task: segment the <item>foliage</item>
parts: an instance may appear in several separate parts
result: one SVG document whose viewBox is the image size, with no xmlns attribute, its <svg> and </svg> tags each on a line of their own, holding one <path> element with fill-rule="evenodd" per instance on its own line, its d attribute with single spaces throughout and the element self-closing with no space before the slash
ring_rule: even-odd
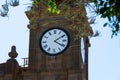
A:
<svg viewBox="0 0 120 80">
<path fill-rule="evenodd" d="M 97 10 L 96 9 L 97 14 L 101 15 L 102 18 L 108 18 L 108 21 L 110 21 L 106 23 L 102 26 L 106 27 L 104 26 L 110 26 L 112 28 L 112 32 L 113 32 L 112 36 L 115 35 L 117 35 L 118 31 L 119 33 L 120 27 L 120 10 L 119 6 L 120 2 L 119 0 L 91 0 L 94 1 L 95 5 Z M 48 7 L 48 11 L 52 13 L 55 13 L 60 14 L 60 10 L 56 7 L 59 7 L 55 4 L 58 4 L 56 3 L 62 0 L 48 0 L 48 5 L 47 3 Z M 38 4 L 40 0 L 34 0 L 34 2 L 38 2 L 35 4 Z M 88 3 L 89 1 L 86 2 L 85 0 L 80 0 L 82 1 L 85 3 Z M 66 16 L 67 16 L 70 14 L 68 13 Z M 78 1 L 80 1 L 78 0 L 76 0 Z M 74 1 L 75 3 L 75 0 Z M 67 14 L 67 11 L 66 12 Z"/>
<path fill-rule="evenodd" d="M 108 21 L 110 22 L 105 23 L 104 26 L 110 26 L 112 29 L 112 33 L 113 31 L 112 37 L 113 35 L 117 35 L 117 34 L 120 30 L 120 0 L 95 0 L 95 4 L 97 11 L 98 14 L 101 15 L 102 18 L 108 18 Z"/>
<path fill-rule="evenodd" d="M 48 0 L 47 5 L 48 6 L 47 10 L 51 13 L 55 13 L 60 14 L 60 10 L 57 6 L 57 2 L 61 0 Z M 40 0 L 33 0 L 33 4 L 36 4 L 34 5 L 39 4 Z"/>
<path fill-rule="evenodd" d="M 15 7 L 19 5 L 19 0 L 6 0 L 5 4 L 3 4 L 1 9 L 0 10 L 0 16 L 5 17 L 8 15 L 9 7 L 10 6 L 11 6 Z"/>
<path fill-rule="evenodd" d="M 51 1 L 53 0 L 48 0 L 48 5 L 47 3 L 48 7 L 48 11 L 54 13 L 60 14 L 60 10 L 57 8 L 56 1 L 55 0 Z"/>
<path fill-rule="evenodd" d="M 78 39 L 84 36 L 92 36 L 93 34 L 92 29 L 88 23 L 88 21 L 86 17 L 85 18 L 86 14 L 84 4 L 84 3 L 80 1 L 82 0 L 63 0 L 59 2 L 60 1 L 56 1 L 55 5 L 53 2 L 53 5 L 51 0 L 50 1 L 48 4 L 48 0 L 39 0 L 41 1 L 37 4 L 32 6 L 31 10 L 26 13 L 30 20 L 30 25 L 27 27 L 30 29 L 36 29 L 40 26 L 37 25 L 39 25 L 43 26 L 48 25 L 61 23 L 60 22 L 62 19 L 62 24 L 69 24 L 69 26 L 70 30 L 76 32 L 75 35 L 76 33 L 76 39 Z M 49 14 L 47 8 L 50 8 L 48 7 L 52 8 L 51 5 L 52 5 L 54 9 L 55 6 L 55 10 L 57 6 L 59 8 L 61 12 L 59 14 L 55 14 L 56 12 L 55 13 L 53 12 Z M 38 20 L 40 20 L 39 18 L 41 18 L 41 21 L 38 24 Z M 44 19 L 48 18 L 47 19 L 47 20 Z M 61 20 L 59 20 L 60 18 Z"/>
<path fill-rule="evenodd" d="M 8 6 L 9 5 L 5 4 L 3 6 L 2 4 L 2 9 L 0 9 L 0 15 L 3 17 L 5 17 L 7 14 L 9 10 Z"/>
<path fill-rule="evenodd" d="M 120 8 L 119 3 L 120 5 L 120 0 L 94 0 L 95 6 L 96 6 L 96 10 L 97 14 L 101 15 L 102 18 L 108 18 L 108 21 L 110 21 L 106 23 L 102 26 L 110 26 L 112 29 L 113 34 L 111 35 L 117 35 L 117 34 L 120 30 Z M 9 7 L 9 6 L 13 6 L 14 7 L 19 5 L 19 0 L 6 0 L 5 4 L 3 4 L 1 9 L 0 10 L 0 14 L 3 18 L 4 17 L 8 15 Z M 59 14 L 62 12 L 58 7 L 58 5 L 61 0 L 47 0 L 47 5 L 46 3 L 47 9 L 50 13 L 54 13 Z M 42 0 L 31 0 L 33 1 L 33 5 L 35 5 L 40 4 L 38 3 Z M 80 0 L 84 2 L 84 3 L 87 2 L 87 3 L 90 1 Z M 73 2 L 71 3 L 75 3 L 72 1 L 80 1 L 78 0 L 70 0 Z M 67 16 L 70 14 L 68 13 L 67 15 L 67 10 L 65 15 Z M 68 0 L 69 1 L 65 0 L 66 2 L 70 1 Z"/>
<path fill-rule="evenodd" d="M 19 0 L 8 0 L 6 3 L 11 6 L 15 7 L 19 5 Z"/>
<path fill-rule="evenodd" d="M 41 0 L 33 0 L 33 4 L 38 4 L 40 1 Z"/>
</svg>

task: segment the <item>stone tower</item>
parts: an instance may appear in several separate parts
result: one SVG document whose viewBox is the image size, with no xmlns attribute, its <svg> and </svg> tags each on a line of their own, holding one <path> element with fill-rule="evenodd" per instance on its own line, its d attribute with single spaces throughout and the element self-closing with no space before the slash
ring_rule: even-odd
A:
<svg viewBox="0 0 120 80">
<path fill-rule="evenodd" d="M 15 48 L 13 45 L 11 53 L 8 55 L 12 58 L 3 64 L 0 64 L 0 80 L 8 80 L 7 76 L 8 78 L 9 76 L 9 80 L 88 80 L 88 48 L 90 45 L 88 37 L 92 35 L 92 30 L 88 23 L 86 16 L 86 11 L 85 13 L 84 4 L 80 1 L 82 0 L 61 0 L 57 2 L 57 7 L 61 10 L 60 14 L 55 13 L 51 13 L 47 11 L 48 6 L 46 6 L 47 2 L 47 0 L 40 0 L 40 3 L 32 6 L 31 10 L 26 12 L 26 14 L 29 20 L 30 20 L 30 24 L 28 26 L 29 30 L 30 28 L 29 50 L 28 63 L 28 67 L 21 67 L 14 58 L 17 57 L 16 50 L 15 52 Z M 48 55 L 48 53 L 52 50 L 53 52 L 51 53 L 55 53 L 57 51 L 61 54 L 57 55 Z M 84 52 L 82 52 L 81 46 L 81 41 L 83 41 L 84 47 Z M 9 74 L 9 70 L 8 68 L 11 64 L 15 67 L 10 70 L 11 71 Z M 82 58 L 82 53 L 84 53 L 85 58 Z M 43 47 L 41 47 L 42 42 L 43 44 Z M 44 38 L 49 38 L 47 39 Z"/>
<path fill-rule="evenodd" d="M 88 54 L 89 39 L 86 37 L 92 35 L 92 30 L 87 21 L 86 14 L 84 7 L 84 6 L 81 2 L 77 2 L 70 0 L 69 1 L 61 0 L 61 1 L 57 3 L 59 8 L 61 9 L 61 14 L 51 13 L 46 10 L 47 6 L 43 4 L 47 2 L 43 0 L 41 0 L 41 1 L 38 5 L 34 5 L 31 9 L 30 11 L 26 12 L 26 14 L 30 21 L 30 25 L 27 27 L 30 28 L 30 37 L 29 56 L 29 67 L 31 71 L 32 72 L 36 73 L 37 71 L 37 75 L 39 75 L 36 80 L 40 79 L 41 80 L 87 80 L 87 73 L 88 73 L 87 69 L 87 65 L 85 66 L 83 65 L 81 51 L 81 46 L 80 42 L 81 38 L 83 38 L 85 46 L 85 53 Z M 67 49 L 59 55 L 52 56 L 48 55 L 43 51 L 41 50 L 40 45 L 40 41 L 42 34 L 54 27 L 61 28 L 67 31 L 70 37 L 70 43 Z M 50 50 L 49 47 L 48 50 Z M 87 58 L 86 61 L 87 63 Z"/>
</svg>

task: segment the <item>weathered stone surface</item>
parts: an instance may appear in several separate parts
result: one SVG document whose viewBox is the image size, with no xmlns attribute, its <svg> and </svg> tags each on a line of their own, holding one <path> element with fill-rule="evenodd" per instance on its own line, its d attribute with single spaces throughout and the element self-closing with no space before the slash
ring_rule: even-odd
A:
<svg viewBox="0 0 120 80">
<path fill-rule="evenodd" d="M 81 38 L 76 39 L 77 33 L 78 32 L 71 29 L 70 28 L 71 24 L 73 24 L 73 22 L 72 22 L 64 16 L 64 12 L 63 12 L 60 14 L 61 15 L 45 13 L 47 12 L 43 9 L 47 7 L 46 6 L 42 4 L 38 4 L 40 5 L 35 6 L 28 12 L 26 12 L 27 17 L 30 19 L 30 23 L 28 27 L 30 28 L 30 34 L 29 45 L 29 60 L 28 67 L 20 67 L 16 60 L 14 59 L 17 57 L 17 53 L 15 49 L 15 46 L 13 46 L 9 55 L 11 58 L 12 59 L 8 59 L 6 63 L 0 64 L 0 80 L 88 80 L 87 77 L 87 73 L 88 73 L 86 65 L 85 65 L 83 69 L 83 66 L 81 52 L 80 46 L 81 48 L 80 39 Z M 59 55 L 55 56 L 49 56 L 47 55 L 40 49 L 39 44 L 39 40 L 43 32 L 52 27 L 59 27 L 64 29 L 69 33 L 70 37 L 70 44 L 67 50 L 63 53 Z M 83 24 L 81 23 L 80 25 L 85 25 L 86 23 L 86 27 L 85 30 L 88 26 L 88 23 L 86 19 L 86 14 L 85 9 L 83 9 L 81 14 L 82 14 L 81 18 L 82 18 L 84 22 Z M 71 7 L 70 12 L 71 14 L 75 14 L 79 10 L 72 8 Z M 79 29 L 81 29 L 85 27 L 79 26 L 78 25 Z M 86 50 L 88 50 L 88 46 L 86 46 Z M 87 53 L 89 52 L 87 51 L 86 51 Z M 29 27 L 33 27 L 31 28 Z"/>
</svg>

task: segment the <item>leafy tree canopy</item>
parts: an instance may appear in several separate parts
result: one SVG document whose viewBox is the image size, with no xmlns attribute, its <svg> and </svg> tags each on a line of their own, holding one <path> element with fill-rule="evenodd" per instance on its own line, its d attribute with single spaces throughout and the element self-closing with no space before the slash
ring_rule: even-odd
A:
<svg viewBox="0 0 120 80">
<path fill-rule="evenodd" d="M 4 5 L 3 3 L 0 9 L 0 16 L 4 17 L 8 15 L 9 7 L 10 6 L 11 6 L 15 7 L 19 5 L 19 0 L 6 0 Z"/>
<path fill-rule="evenodd" d="M 95 5 L 97 10 L 97 14 L 101 15 L 102 18 L 108 18 L 108 21 L 110 22 L 105 23 L 104 26 L 108 26 L 112 28 L 112 33 L 113 31 L 112 37 L 113 35 L 117 35 L 117 34 L 120 30 L 120 0 L 95 0 Z"/>
<path fill-rule="evenodd" d="M 108 21 L 110 22 L 108 22 L 103 25 L 104 27 L 108 26 L 112 28 L 112 34 L 113 32 L 112 36 L 115 35 L 117 35 L 120 30 L 120 0 L 91 0 L 93 1 L 95 5 L 96 12 L 99 16 L 100 14 L 102 18 L 108 18 Z M 48 0 L 48 8 L 50 8 L 49 11 L 52 12 L 56 12 L 54 11 L 58 10 L 58 14 L 60 12 L 57 8 L 56 10 L 57 6 L 56 3 L 61 0 Z M 35 5 L 36 4 L 39 3 L 40 0 L 34 0 Z M 84 3 L 84 0 L 83 1 Z"/>
<path fill-rule="evenodd" d="M 108 18 L 108 21 L 110 21 L 106 23 L 102 26 L 108 26 L 112 28 L 112 30 L 113 34 L 111 35 L 117 35 L 117 34 L 120 30 L 120 0 L 91 0 L 93 1 L 95 5 L 96 12 L 99 16 L 100 14 L 102 18 Z M 7 16 L 9 10 L 9 6 L 14 6 L 14 7 L 19 5 L 19 0 L 6 0 L 6 4 L 4 4 L 2 5 L 2 9 L 0 9 L 0 15 L 4 17 Z M 48 11 L 52 13 L 55 13 L 60 14 L 60 11 L 58 7 L 57 8 L 57 3 L 62 0 L 48 0 L 47 7 L 48 5 Z M 41 1 L 39 0 L 30 0 L 33 1 L 33 6 L 34 4 L 36 5 Z M 86 0 L 81 0 L 84 2 L 86 2 Z"/>
</svg>

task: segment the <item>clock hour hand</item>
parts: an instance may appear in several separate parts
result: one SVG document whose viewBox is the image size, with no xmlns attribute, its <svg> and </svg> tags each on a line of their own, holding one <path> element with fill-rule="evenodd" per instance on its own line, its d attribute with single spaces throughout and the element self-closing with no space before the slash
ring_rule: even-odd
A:
<svg viewBox="0 0 120 80">
<path fill-rule="evenodd" d="M 59 37 L 55 40 L 53 41 L 55 42 L 61 38 L 62 38 L 66 35 L 63 35 Z"/>
</svg>

